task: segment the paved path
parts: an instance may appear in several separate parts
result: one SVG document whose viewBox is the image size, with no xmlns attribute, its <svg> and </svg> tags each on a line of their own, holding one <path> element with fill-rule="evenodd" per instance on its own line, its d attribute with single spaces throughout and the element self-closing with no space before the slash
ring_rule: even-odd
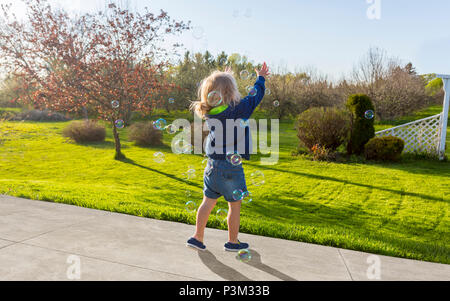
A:
<svg viewBox="0 0 450 301">
<path fill-rule="evenodd" d="M 206 231 L 208 252 L 199 252 L 186 248 L 184 242 L 192 234 L 194 227 L 190 225 L 149 219 L 59 204 L 34 201 L 4 196 L 0 196 L 0 280 L 68 280 L 68 273 L 73 276 L 74 258 L 80 260 L 81 280 L 270 280 L 368 280 L 367 273 L 370 264 L 366 263 L 370 254 L 316 245 L 244 234 L 240 236 L 241 240 L 251 243 L 252 260 L 248 265 L 236 260 L 233 254 L 224 252 L 222 248 L 227 236 L 225 231 L 210 229 Z M 439 264 L 379 256 L 381 280 L 450 280 L 450 265 Z"/>
</svg>

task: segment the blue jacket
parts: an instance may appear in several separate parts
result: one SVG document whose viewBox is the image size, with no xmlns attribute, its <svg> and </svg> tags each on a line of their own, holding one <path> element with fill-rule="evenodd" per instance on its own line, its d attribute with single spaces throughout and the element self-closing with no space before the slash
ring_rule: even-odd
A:
<svg viewBox="0 0 450 301">
<path fill-rule="evenodd" d="M 221 113 L 214 115 L 206 114 L 206 123 L 210 131 L 206 141 L 205 150 L 208 157 L 212 159 L 225 160 L 227 152 L 238 152 L 244 159 L 249 160 L 252 147 L 251 142 L 251 135 L 249 126 L 240 127 L 238 120 L 248 120 L 263 98 L 265 94 L 265 78 L 260 75 L 254 85 L 257 91 L 256 96 L 247 96 L 234 106 L 229 106 Z M 228 126 L 229 130 L 227 132 L 227 120 L 233 121 L 238 125 L 231 128 Z M 221 123 L 221 132 L 217 125 Z"/>
</svg>

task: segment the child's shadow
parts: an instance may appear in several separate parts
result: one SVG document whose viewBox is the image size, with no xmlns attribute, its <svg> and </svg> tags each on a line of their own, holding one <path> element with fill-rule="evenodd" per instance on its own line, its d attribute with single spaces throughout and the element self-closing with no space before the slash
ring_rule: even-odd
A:
<svg viewBox="0 0 450 301">
<path fill-rule="evenodd" d="M 250 249 L 250 253 L 252 257 L 250 261 L 247 264 L 255 268 L 265 272 L 281 280 L 286 281 L 297 281 L 297 280 L 265 264 L 261 262 L 261 256 L 256 250 Z"/>
<path fill-rule="evenodd" d="M 198 254 L 202 262 L 214 273 L 227 280 L 234 281 L 253 281 L 251 279 L 232 268 L 222 263 L 209 251 L 198 251 Z M 250 251 L 253 258 L 247 264 L 255 268 L 265 272 L 284 281 L 297 281 L 297 280 L 267 265 L 262 263 L 260 254 L 252 249 Z"/>
</svg>

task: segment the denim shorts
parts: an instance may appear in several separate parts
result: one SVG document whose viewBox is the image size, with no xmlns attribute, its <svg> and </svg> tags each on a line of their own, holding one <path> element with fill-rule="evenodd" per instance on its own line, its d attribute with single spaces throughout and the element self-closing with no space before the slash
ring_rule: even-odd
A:
<svg viewBox="0 0 450 301">
<path fill-rule="evenodd" d="M 244 172 L 242 165 L 234 166 L 226 160 L 218 160 L 208 159 L 208 163 L 205 169 L 204 176 L 204 195 L 209 198 L 213 199 L 217 199 L 223 196 L 227 202 L 233 202 L 240 201 L 233 198 L 233 191 L 238 190 L 247 191 Z"/>
</svg>

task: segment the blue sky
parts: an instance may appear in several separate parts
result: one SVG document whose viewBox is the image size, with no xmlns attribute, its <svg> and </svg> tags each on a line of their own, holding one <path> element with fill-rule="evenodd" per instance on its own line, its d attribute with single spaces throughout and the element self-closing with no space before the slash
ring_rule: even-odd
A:
<svg viewBox="0 0 450 301">
<path fill-rule="evenodd" d="M 366 0 L 237 0 L 220 1 L 214 0 L 129 0 L 131 6 L 139 9 L 147 5 L 151 10 L 165 9 L 174 19 L 190 20 L 197 33 L 187 32 L 180 38 L 188 50 L 201 51 L 207 49 L 215 54 L 223 50 L 229 53 L 237 52 L 245 54 L 256 62 L 266 61 L 273 66 L 284 66 L 293 71 L 312 67 L 335 78 L 350 72 L 353 66 L 371 46 L 377 46 L 386 50 L 388 54 L 399 58 L 405 62 L 412 61 L 420 73 L 450 73 L 450 0 L 370 0 L 381 2 L 381 19 L 371 21 L 367 16 L 367 10 L 371 4 Z M 52 0 L 69 9 L 82 10 L 90 10 L 104 6 L 104 0 Z"/>
</svg>

